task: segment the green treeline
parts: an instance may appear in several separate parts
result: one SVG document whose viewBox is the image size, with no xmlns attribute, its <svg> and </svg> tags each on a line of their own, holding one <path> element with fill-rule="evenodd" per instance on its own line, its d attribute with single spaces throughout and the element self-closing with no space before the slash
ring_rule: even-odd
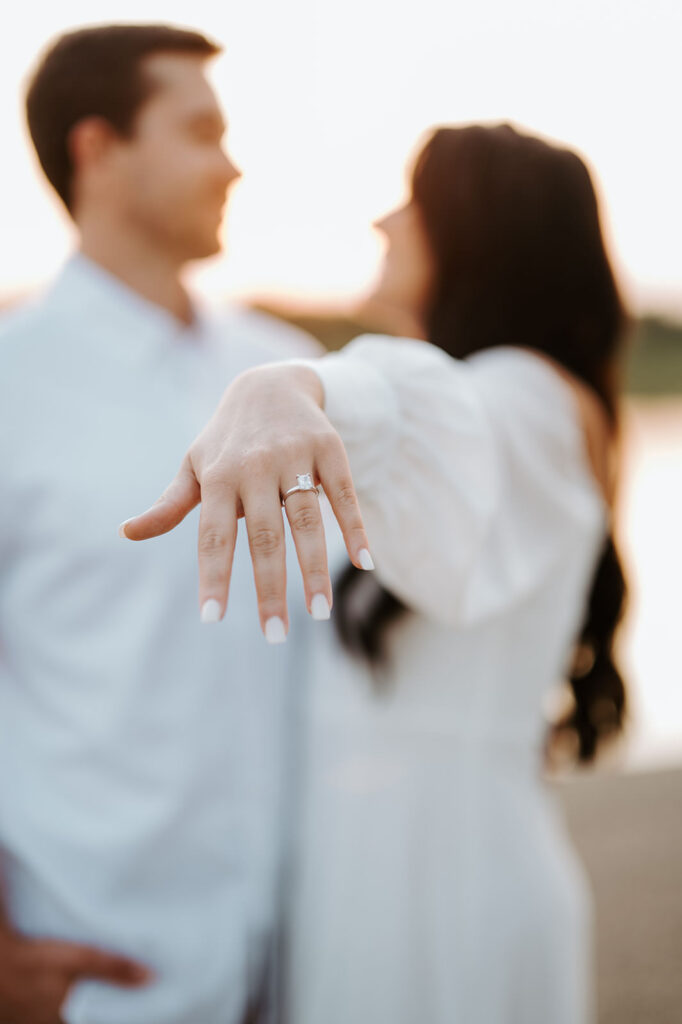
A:
<svg viewBox="0 0 682 1024">
<path fill-rule="evenodd" d="M 651 314 L 636 321 L 627 343 L 628 353 L 626 369 L 626 391 L 631 394 L 646 396 L 682 395 L 682 323 L 677 323 Z M 330 350 L 338 349 L 359 334 L 377 330 L 361 319 L 340 313 L 312 313 L 280 308 L 274 304 L 264 303 L 260 307 L 263 311 L 279 317 L 311 334 Z"/>
<path fill-rule="evenodd" d="M 640 395 L 667 395 L 682 394 L 682 324 L 654 316 L 647 316 L 637 322 L 630 341 L 626 381 L 626 390 L 630 393 Z"/>
</svg>

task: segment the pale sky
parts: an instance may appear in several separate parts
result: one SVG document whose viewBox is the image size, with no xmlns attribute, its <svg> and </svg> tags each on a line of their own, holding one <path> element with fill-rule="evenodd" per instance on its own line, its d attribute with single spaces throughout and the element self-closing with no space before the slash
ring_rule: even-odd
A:
<svg viewBox="0 0 682 1024">
<path fill-rule="evenodd" d="M 42 181 L 26 142 L 21 99 L 24 77 L 42 46 L 58 32 L 92 21 L 164 21 L 199 28 L 225 44 L 226 54 L 215 64 L 212 76 L 230 122 L 229 147 L 245 175 L 233 194 L 226 227 L 227 255 L 204 267 L 197 276 L 201 286 L 213 296 L 266 294 L 314 299 L 349 297 L 362 291 L 372 279 L 382 249 L 369 224 L 402 196 L 405 164 L 423 132 L 436 123 L 504 119 L 574 146 L 587 158 L 599 185 L 610 244 L 628 296 L 634 307 L 682 313 L 682 143 L 680 139 L 682 4 L 677 0 L 479 0 L 465 4 L 452 0 L 426 0 L 402 6 L 393 0 L 242 0 L 238 3 L 64 0 L 50 7 L 30 1 L 14 5 L 0 52 L 0 129 L 3 141 L 3 186 L 0 198 L 0 298 L 30 289 L 52 274 L 73 244 L 67 222 Z"/>
</svg>

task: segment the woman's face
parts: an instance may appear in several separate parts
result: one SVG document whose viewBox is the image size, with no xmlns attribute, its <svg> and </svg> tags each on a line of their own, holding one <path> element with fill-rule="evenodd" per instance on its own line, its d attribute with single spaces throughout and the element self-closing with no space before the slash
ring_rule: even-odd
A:
<svg viewBox="0 0 682 1024">
<path fill-rule="evenodd" d="M 381 273 L 372 295 L 372 300 L 406 314 L 418 323 L 423 324 L 433 291 L 436 273 L 435 259 L 428 240 L 420 211 L 414 200 L 410 200 L 373 224 L 385 236 L 387 244 Z"/>
</svg>

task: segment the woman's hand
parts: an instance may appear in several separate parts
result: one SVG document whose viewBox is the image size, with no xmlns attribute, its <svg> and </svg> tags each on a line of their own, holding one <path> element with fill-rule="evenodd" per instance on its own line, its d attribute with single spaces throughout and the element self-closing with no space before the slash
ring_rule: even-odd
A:
<svg viewBox="0 0 682 1024">
<path fill-rule="evenodd" d="M 287 631 L 285 540 L 280 497 L 297 484 L 297 476 L 309 473 L 323 487 L 339 523 L 352 562 L 359 568 L 373 568 L 344 445 L 323 411 L 323 389 L 317 374 L 307 367 L 294 364 L 274 364 L 246 371 L 231 384 L 211 420 L 189 449 L 175 478 L 150 510 L 123 523 L 118 532 L 132 540 L 144 540 L 172 530 L 200 501 L 202 505 L 199 530 L 199 593 L 202 621 L 216 622 L 225 614 L 239 516 L 245 516 L 255 579 L 261 625 L 269 642 L 283 642 Z M 300 491 L 287 498 L 285 506 L 303 578 L 307 608 L 315 618 L 328 618 L 332 600 L 323 525 L 316 491 Z"/>
</svg>

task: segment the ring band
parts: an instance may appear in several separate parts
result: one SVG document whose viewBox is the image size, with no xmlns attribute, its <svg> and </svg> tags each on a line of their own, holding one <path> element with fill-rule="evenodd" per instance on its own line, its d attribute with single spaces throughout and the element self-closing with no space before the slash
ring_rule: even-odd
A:
<svg viewBox="0 0 682 1024">
<path fill-rule="evenodd" d="M 287 490 L 281 497 L 281 504 L 284 506 L 288 497 L 295 493 L 302 492 L 308 492 L 312 491 L 319 495 L 319 488 L 314 484 L 311 473 L 297 474 L 297 485 Z"/>
</svg>

